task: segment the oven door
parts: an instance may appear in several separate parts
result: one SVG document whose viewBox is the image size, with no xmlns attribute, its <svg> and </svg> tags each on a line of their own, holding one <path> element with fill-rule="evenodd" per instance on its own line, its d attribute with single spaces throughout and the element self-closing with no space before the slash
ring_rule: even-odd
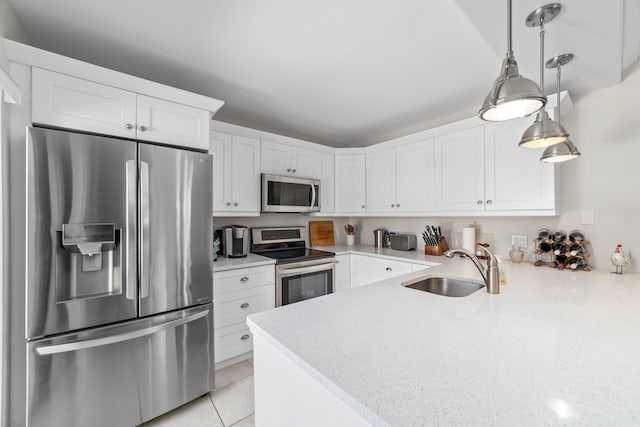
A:
<svg viewBox="0 0 640 427">
<path fill-rule="evenodd" d="M 335 276 L 334 277 L 335 260 L 331 258 L 318 260 L 308 261 L 279 265 L 277 267 L 276 296 L 276 306 L 281 306 L 309 299 L 328 294 L 333 292 Z"/>
<path fill-rule="evenodd" d="M 263 174 L 262 177 L 262 204 L 261 208 L 263 212 L 291 212 L 295 213 L 306 212 L 316 212 L 320 211 L 320 180 Z"/>
</svg>

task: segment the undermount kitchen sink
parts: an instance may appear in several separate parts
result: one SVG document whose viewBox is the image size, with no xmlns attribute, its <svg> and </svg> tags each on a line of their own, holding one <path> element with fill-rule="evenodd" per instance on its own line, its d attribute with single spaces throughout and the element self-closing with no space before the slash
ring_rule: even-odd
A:
<svg viewBox="0 0 640 427">
<path fill-rule="evenodd" d="M 401 283 L 403 286 L 414 289 L 440 295 L 452 297 L 465 297 L 485 287 L 483 284 L 449 277 L 438 277 L 428 276 Z"/>
</svg>

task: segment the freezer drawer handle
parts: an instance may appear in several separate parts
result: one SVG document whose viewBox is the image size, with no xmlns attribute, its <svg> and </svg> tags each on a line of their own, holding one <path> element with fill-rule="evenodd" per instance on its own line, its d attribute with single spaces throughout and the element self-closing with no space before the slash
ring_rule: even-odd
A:
<svg viewBox="0 0 640 427">
<path fill-rule="evenodd" d="M 208 309 L 189 316 L 171 321 L 167 323 L 121 334 L 94 339 L 70 343 L 47 346 L 37 347 L 35 350 L 38 355 L 49 355 L 81 350 L 113 344 L 138 338 L 156 333 L 165 330 L 183 325 L 207 316 L 210 310 Z"/>
</svg>

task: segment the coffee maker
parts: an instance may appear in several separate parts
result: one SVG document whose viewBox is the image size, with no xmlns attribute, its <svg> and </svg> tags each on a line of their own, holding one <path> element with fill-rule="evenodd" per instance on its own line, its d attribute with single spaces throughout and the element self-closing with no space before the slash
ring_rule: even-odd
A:
<svg viewBox="0 0 640 427">
<path fill-rule="evenodd" d="M 249 231 L 247 227 L 239 225 L 227 225 L 218 230 L 220 235 L 221 251 L 223 256 L 231 258 L 247 257 L 249 246 Z"/>
</svg>

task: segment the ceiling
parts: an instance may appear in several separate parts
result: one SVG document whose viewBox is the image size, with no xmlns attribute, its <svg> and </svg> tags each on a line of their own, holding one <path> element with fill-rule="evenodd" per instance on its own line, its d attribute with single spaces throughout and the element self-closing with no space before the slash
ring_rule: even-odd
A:
<svg viewBox="0 0 640 427">
<path fill-rule="evenodd" d="M 502 0 L 328 0 L 313 2 L 294 0 L 183 0 L 179 1 L 131 0 L 88 1 L 78 0 L 8 0 L 31 43 L 36 47 L 226 101 L 215 119 L 335 146 L 365 146 L 474 115 L 498 73 L 506 48 L 506 2 Z M 591 0 L 564 0 L 562 13 L 546 27 L 546 57 L 572 51 L 577 58 L 563 69 L 563 86 L 575 95 L 621 82 L 624 69 L 637 60 L 640 47 L 640 31 L 632 27 L 640 20 L 640 8 L 634 0 L 613 0 L 605 3 Z M 528 0 L 514 0 L 514 51 L 523 75 L 539 81 L 539 51 L 538 30 L 523 25 L 528 13 L 547 2 Z M 545 92 L 555 92 L 555 72 L 547 70 Z"/>
</svg>

